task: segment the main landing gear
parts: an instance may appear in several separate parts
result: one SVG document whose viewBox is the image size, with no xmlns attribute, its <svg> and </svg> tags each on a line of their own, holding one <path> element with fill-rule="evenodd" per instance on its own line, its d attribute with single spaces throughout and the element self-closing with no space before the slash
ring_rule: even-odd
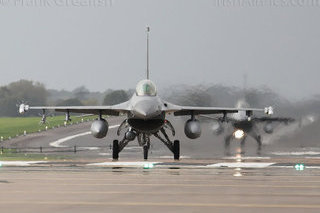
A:
<svg viewBox="0 0 320 213">
<path fill-rule="evenodd" d="M 180 142 L 179 140 L 175 140 L 172 142 L 166 132 L 165 128 L 166 128 L 172 131 L 172 135 L 175 136 L 175 131 L 169 121 L 166 121 L 165 125 L 157 132 L 152 134 L 144 133 L 139 133 L 131 129 L 128 130 L 125 134 L 124 138 L 119 142 L 118 140 L 114 140 L 113 145 L 112 156 L 114 160 L 118 160 L 119 156 L 119 153 L 127 146 L 129 142 L 134 140 L 136 138 L 131 136 L 133 135 L 133 134 L 137 136 L 138 142 L 141 147 L 143 147 L 143 156 L 144 160 L 148 160 L 148 154 L 150 147 L 150 136 L 153 135 L 160 140 L 163 144 L 167 146 L 168 148 L 173 154 L 175 160 L 179 160 L 180 156 Z"/>
<path fill-rule="evenodd" d="M 253 133 L 248 134 L 254 139 L 256 140 L 258 146 L 257 147 L 257 152 L 256 150 L 257 155 L 261 155 L 261 151 L 262 143 L 261 136 L 257 134 Z M 226 156 L 230 156 L 230 143 L 232 139 L 233 135 L 229 135 L 225 137 L 225 142 L 224 146 L 225 150 L 225 154 Z M 245 153 L 244 148 L 245 148 L 246 136 L 244 136 L 241 140 L 240 148 L 242 149 L 241 154 L 243 154 Z"/>
</svg>

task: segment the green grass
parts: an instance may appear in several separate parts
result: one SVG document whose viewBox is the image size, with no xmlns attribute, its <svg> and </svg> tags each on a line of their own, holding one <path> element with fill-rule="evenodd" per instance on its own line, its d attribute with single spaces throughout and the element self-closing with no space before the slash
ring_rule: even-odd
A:
<svg viewBox="0 0 320 213">
<path fill-rule="evenodd" d="M 0 118 L 0 137 L 3 137 L 3 140 L 5 140 L 9 138 L 9 137 L 13 138 L 20 135 L 23 135 L 25 130 L 27 133 L 32 133 L 45 130 L 46 128 L 50 129 L 54 127 L 63 126 L 65 121 L 64 122 L 65 116 L 57 116 L 49 117 L 51 116 L 47 117 L 47 123 L 45 124 L 41 124 L 40 122 L 41 118 L 39 117 L 4 117 Z M 72 117 L 72 123 L 81 122 L 82 117 Z M 91 116 L 89 117 L 85 117 L 83 118 L 84 120 L 91 119 L 95 118 L 97 116 Z"/>
</svg>

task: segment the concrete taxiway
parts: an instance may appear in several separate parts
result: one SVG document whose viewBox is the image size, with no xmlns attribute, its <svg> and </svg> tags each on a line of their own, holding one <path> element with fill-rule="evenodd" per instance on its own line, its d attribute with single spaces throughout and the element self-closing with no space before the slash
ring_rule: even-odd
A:
<svg viewBox="0 0 320 213">
<path fill-rule="evenodd" d="M 83 133 L 88 131 L 89 123 L 85 123 L 77 126 L 56 129 L 19 138 L 3 143 L 4 146 L 22 147 L 27 145 L 35 147 L 39 145 L 50 148 L 49 144 L 70 136 L 70 140 L 65 140 L 58 145 L 70 147 L 75 146 L 98 147 L 98 149 L 91 149 L 75 154 L 70 152 L 64 155 L 76 156 L 65 160 L 20 162 L 1 162 L 0 175 L 0 212 L 20 212 L 127 212 L 277 212 L 320 212 L 320 154 L 317 147 L 290 147 L 280 144 L 264 147 L 262 154 L 258 157 L 255 153 L 256 144 L 248 142 L 245 152 L 237 148 L 238 144 L 234 145 L 232 155 L 227 157 L 223 155 L 223 144 L 214 142 L 218 138 L 213 138 L 209 131 L 204 128 L 203 136 L 198 140 L 192 143 L 183 137 L 183 125 L 182 121 L 176 121 L 177 135 L 182 138 L 181 149 L 183 157 L 180 161 L 174 161 L 170 152 L 158 143 L 153 144 L 149 161 L 142 161 L 141 149 L 133 144 L 121 153 L 119 161 L 113 161 L 109 158 L 111 153 L 108 147 L 114 136 L 116 129 L 111 129 L 107 138 L 103 140 L 97 140 L 88 135 Z M 110 125 L 116 125 L 120 120 L 111 119 Z M 296 163 L 303 163 L 303 169 L 295 168 Z M 71 136 L 84 134 L 78 137 Z"/>
<path fill-rule="evenodd" d="M 309 161 L 304 171 L 296 171 L 293 166 L 288 166 L 290 162 L 280 164 L 255 161 L 250 160 L 250 164 L 230 164 L 222 165 L 212 160 L 182 160 L 176 163 L 170 160 L 156 159 L 146 162 L 136 161 L 133 159 L 116 162 L 106 161 L 99 164 L 91 164 L 80 162 L 63 162 L 33 164 L 26 167 L 3 166 L 0 170 L 0 204 L 1 212 L 122 212 L 255 212 L 259 211 L 266 212 L 320 212 L 320 199 L 320 169 L 311 167 L 318 167 L 318 161 Z M 226 162 L 233 163 L 230 159 Z M 153 167 L 149 166 L 153 161 Z"/>
</svg>

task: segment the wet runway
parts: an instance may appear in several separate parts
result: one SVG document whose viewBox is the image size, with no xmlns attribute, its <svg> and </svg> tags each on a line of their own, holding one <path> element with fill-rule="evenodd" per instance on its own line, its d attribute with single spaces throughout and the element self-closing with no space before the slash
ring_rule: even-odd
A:
<svg viewBox="0 0 320 213">
<path fill-rule="evenodd" d="M 66 146 L 81 145 L 92 147 L 104 144 L 105 148 L 93 149 L 69 155 L 76 156 L 70 159 L 50 161 L 27 162 L 3 162 L 0 171 L 0 206 L 1 212 L 129 212 L 281 212 L 320 212 L 320 157 L 318 147 L 305 147 L 293 146 L 289 148 L 284 144 L 277 144 L 270 146 L 265 146 L 261 155 L 255 154 L 256 144 L 249 141 L 245 150 L 239 150 L 239 144 L 235 143 L 232 148 L 230 156 L 223 156 L 223 144 L 214 142 L 217 138 L 213 138 L 204 127 L 203 137 L 192 143 L 182 137 L 181 130 L 177 130 L 177 135 L 182 138 L 182 160 L 174 161 L 171 153 L 158 143 L 153 144 L 149 161 L 142 161 L 141 149 L 133 144 L 121 153 L 119 161 L 111 161 L 110 156 L 111 152 L 108 146 L 113 136 L 115 129 L 110 130 L 107 140 L 97 140 L 88 135 L 77 137 L 61 144 Z M 30 146 L 47 145 L 62 138 L 88 131 L 88 124 L 81 125 L 63 129 L 55 129 L 50 132 L 32 135 L 7 142 L 18 147 L 29 143 Z M 117 120 L 111 121 L 110 125 L 117 125 Z"/>
<path fill-rule="evenodd" d="M 27 167 L 19 166 L 3 166 L 0 171 L 0 208 L 14 212 L 150 212 L 255 212 L 259 211 L 268 212 L 320 212 L 320 178 L 319 160 L 309 160 L 304 170 L 300 171 L 296 170 L 289 159 L 278 159 L 281 163 L 270 163 L 277 159 L 260 160 L 247 160 L 243 162 L 231 160 L 204 160 L 188 159 L 177 162 L 167 159 L 153 159 L 147 162 L 127 159 L 118 162 L 106 161 L 95 165 L 90 162 L 57 162 L 33 164 Z M 294 159 L 299 161 L 304 159 Z"/>
</svg>

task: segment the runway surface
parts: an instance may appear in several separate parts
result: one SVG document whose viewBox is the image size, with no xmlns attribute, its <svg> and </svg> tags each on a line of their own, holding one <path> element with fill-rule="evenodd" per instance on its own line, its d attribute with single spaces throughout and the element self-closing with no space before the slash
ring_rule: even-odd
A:
<svg viewBox="0 0 320 213">
<path fill-rule="evenodd" d="M 66 153 L 73 157 L 64 160 L 28 162 L 1 162 L 0 175 L 0 206 L 1 212 L 258 212 L 320 212 L 320 158 L 319 147 L 297 146 L 295 142 L 290 148 L 287 143 L 264 146 L 261 155 L 256 155 L 256 144 L 252 141 L 246 145 L 246 150 L 239 150 L 239 144 L 235 141 L 232 148 L 231 156 L 224 156 L 223 144 L 218 142 L 221 138 L 211 136 L 209 128 L 203 127 L 203 135 L 199 140 L 192 142 L 183 137 L 183 121 L 176 120 L 177 135 L 181 140 L 181 150 L 183 158 L 179 161 L 174 161 L 171 153 L 160 143 L 154 143 L 148 161 L 142 161 L 142 150 L 134 143 L 121 153 L 119 161 L 113 161 L 109 158 L 111 152 L 109 146 L 115 134 L 116 128 L 110 130 L 108 137 L 101 141 L 83 133 L 88 131 L 91 123 L 86 123 L 76 126 L 51 130 L 44 133 L 38 133 L 6 142 L 1 145 L 19 147 L 28 146 L 33 147 L 42 146 L 50 148 L 50 144 L 64 138 L 79 134 L 83 135 L 66 140 L 59 145 L 70 147 L 74 146 L 97 147 L 97 149 L 86 149 L 78 153 Z M 119 118 L 110 118 L 110 126 L 118 124 Z M 297 163 L 303 163 L 304 167 L 296 166 Z"/>
</svg>

